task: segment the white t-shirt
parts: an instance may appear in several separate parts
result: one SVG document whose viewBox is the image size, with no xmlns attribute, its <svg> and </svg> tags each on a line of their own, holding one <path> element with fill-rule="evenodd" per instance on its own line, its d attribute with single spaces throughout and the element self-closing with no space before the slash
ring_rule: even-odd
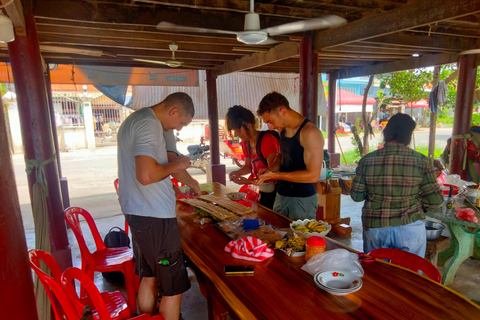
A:
<svg viewBox="0 0 480 320">
<path fill-rule="evenodd" d="M 146 216 L 160 218 L 175 218 L 175 196 L 169 176 L 158 182 L 144 186 L 140 184 L 136 178 L 135 169 L 135 156 L 142 155 L 152 157 L 160 164 L 167 164 L 168 160 L 163 127 L 151 108 L 145 108 L 137 111 L 132 114 L 124 121 L 119 130 L 118 137 L 118 149 L 119 197 L 121 208 L 123 213 L 141 216 Z"/>
</svg>

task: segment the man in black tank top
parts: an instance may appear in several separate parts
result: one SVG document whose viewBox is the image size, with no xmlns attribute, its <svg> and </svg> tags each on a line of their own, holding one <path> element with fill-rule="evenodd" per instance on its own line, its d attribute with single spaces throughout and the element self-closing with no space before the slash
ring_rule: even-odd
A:
<svg viewBox="0 0 480 320">
<path fill-rule="evenodd" d="M 272 179 L 277 180 L 276 190 L 277 194 L 273 209 L 274 210 L 287 216 L 294 220 L 299 219 L 315 219 L 318 199 L 314 184 L 319 180 L 323 159 L 324 138 L 316 125 L 297 112 L 290 108 L 288 100 L 282 95 L 276 92 L 271 92 L 264 97 L 260 103 L 257 113 L 271 129 L 277 129 L 280 133 L 280 155 L 259 177 L 258 183 Z"/>
</svg>

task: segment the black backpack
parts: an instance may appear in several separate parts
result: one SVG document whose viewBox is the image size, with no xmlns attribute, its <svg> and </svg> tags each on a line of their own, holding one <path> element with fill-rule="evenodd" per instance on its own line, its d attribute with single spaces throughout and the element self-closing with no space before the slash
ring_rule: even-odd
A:
<svg viewBox="0 0 480 320">
<path fill-rule="evenodd" d="M 112 227 L 106 235 L 104 239 L 104 242 L 107 248 L 130 247 L 130 239 L 127 233 L 122 229 L 118 227 Z M 114 271 L 110 272 L 102 272 L 102 276 L 108 280 L 114 282 L 119 282 L 124 281 L 124 276 L 122 272 L 118 271 Z"/>
<path fill-rule="evenodd" d="M 270 134 L 274 137 L 279 141 L 280 137 L 278 132 L 273 130 L 269 130 L 265 131 L 260 131 L 257 138 L 256 147 L 256 153 L 258 157 L 263 163 L 264 165 L 268 167 L 268 163 L 266 158 L 264 156 L 261 151 L 261 146 L 263 138 L 266 134 Z M 247 152 L 250 158 L 251 158 L 250 154 L 251 154 L 250 148 L 250 144 L 247 144 Z"/>
</svg>

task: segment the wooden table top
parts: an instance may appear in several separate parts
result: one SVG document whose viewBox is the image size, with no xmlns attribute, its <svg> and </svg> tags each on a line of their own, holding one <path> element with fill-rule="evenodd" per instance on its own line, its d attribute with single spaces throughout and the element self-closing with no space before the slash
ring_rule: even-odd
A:
<svg viewBox="0 0 480 320">
<path fill-rule="evenodd" d="M 363 286 L 359 291 L 343 296 L 335 296 L 317 287 L 312 276 L 299 268 L 304 264 L 303 257 L 291 258 L 279 250 L 275 250 L 275 256 L 263 262 L 254 262 L 236 259 L 223 250 L 230 239 L 211 223 L 202 225 L 194 221 L 199 215 L 179 213 L 178 222 L 182 238 L 183 249 L 192 262 L 211 280 L 225 301 L 240 319 L 297 319 L 444 319 L 480 319 L 480 308 L 467 299 L 446 287 L 409 270 L 381 261 L 370 263 L 362 262 L 365 273 L 362 278 Z M 290 220 L 272 211 L 253 204 L 258 217 L 279 228 L 289 227 Z M 255 265 L 255 274 L 247 276 L 228 276 L 223 273 L 223 266 L 228 265 L 246 265 Z M 344 248 L 354 250 L 326 237 L 327 249 Z"/>
</svg>

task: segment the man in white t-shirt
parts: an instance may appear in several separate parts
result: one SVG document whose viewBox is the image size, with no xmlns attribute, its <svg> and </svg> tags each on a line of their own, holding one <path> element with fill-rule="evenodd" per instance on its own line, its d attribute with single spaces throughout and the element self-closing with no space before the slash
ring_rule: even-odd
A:
<svg viewBox="0 0 480 320">
<path fill-rule="evenodd" d="M 163 297 L 157 310 L 167 320 L 179 319 L 181 298 L 183 293 L 188 290 L 190 286 L 182 252 L 180 236 L 176 220 L 175 205 L 175 196 L 169 176 L 186 170 L 190 164 L 189 158 L 182 155 L 177 156 L 169 161 L 163 132 L 174 129 L 179 130 L 190 123 L 194 115 L 193 101 L 187 94 L 178 92 L 170 95 L 157 105 L 136 111 L 125 120 L 120 128 L 118 136 L 119 199 L 122 210 L 130 227 L 139 251 L 138 261 L 141 280 L 138 295 L 138 304 L 140 313 L 154 313 L 159 293 Z"/>
</svg>

